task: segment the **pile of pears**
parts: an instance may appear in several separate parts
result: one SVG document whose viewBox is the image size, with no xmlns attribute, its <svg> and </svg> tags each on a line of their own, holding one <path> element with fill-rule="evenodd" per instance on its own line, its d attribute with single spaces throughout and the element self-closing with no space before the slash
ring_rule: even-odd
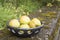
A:
<svg viewBox="0 0 60 40">
<path fill-rule="evenodd" d="M 20 17 L 18 21 L 18 19 L 14 19 L 10 20 L 9 25 L 11 27 L 24 29 L 35 28 L 42 25 L 41 24 L 41 23 L 39 19 L 37 18 L 30 19 L 27 15 L 24 15 Z"/>
</svg>

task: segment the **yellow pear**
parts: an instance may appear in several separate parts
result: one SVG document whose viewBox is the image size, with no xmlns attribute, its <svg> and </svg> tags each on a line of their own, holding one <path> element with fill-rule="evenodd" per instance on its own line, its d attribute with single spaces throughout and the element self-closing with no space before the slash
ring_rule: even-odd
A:
<svg viewBox="0 0 60 40">
<path fill-rule="evenodd" d="M 48 7 L 52 7 L 53 6 L 52 3 L 48 3 L 47 6 Z"/>
<path fill-rule="evenodd" d="M 30 28 L 28 24 L 22 24 L 20 27 L 20 28 L 25 29 L 29 29 Z"/>
<path fill-rule="evenodd" d="M 30 21 L 29 24 L 30 28 L 35 28 L 36 26 L 34 22 L 32 21 Z"/>
<path fill-rule="evenodd" d="M 20 23 L 29 23 L 30 22 L 30 18 L 28 16 L 24 15 L 25 16 L 21 16 L 20 19 Z"/>
<path fill-rule="evenodd" d="M 34 22 L 35 25 L 40 26 L 41 24 L 40 20 L 36 18 L 34 18 L 33 17 L 32 22 Z"/>
<path fill-rule="evenodd" d="M 9 22 L 9 26 L 13 27 L 17 27 L 16 28 L 20 26 L 20 24 L 18 20 L 16 19 L 14 19 Z"/>
</svg>

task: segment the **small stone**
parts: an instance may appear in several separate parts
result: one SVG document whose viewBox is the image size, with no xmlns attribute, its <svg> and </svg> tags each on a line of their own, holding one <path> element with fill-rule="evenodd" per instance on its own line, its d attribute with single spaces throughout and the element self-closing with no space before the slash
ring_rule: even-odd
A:
<svg viewBox="0 0 60 40">
<path fill-rule="evenodd" d="M 37 38 L 40 40 L 41 40 L 41 38 Z"/>
<path fill-rule="evenodd" d="M 41 8 L 39 11 L 40 12 L 42 12 Z"/>
<path fill-rule="evenodd" d="M 48 38 L 45 38 L 45 40 L 48 40 Z"/>
<path fill-rule="evenodd" d="M 48 35 L 45 35 L 46 38 L 48 38 Z"/>
</svg>

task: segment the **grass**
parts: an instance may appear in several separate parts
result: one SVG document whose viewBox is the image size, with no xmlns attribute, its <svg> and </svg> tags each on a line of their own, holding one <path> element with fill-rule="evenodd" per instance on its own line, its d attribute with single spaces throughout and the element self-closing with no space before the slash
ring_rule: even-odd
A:
<svg viewBox="0 0 60 40">
<path fill-rule="evenodd" d="M 4 2 L 4 0 L 0 0 L 0 30 L 5 28 L 6 26 L 6 22 L 11 19 L 16 18 L 17 18 L 21 15 L 29 13 L 34 11 L 40 8 L 41 7 L 43 6 L 41 5 L 45 5 L 45 7 L 47 3 L 51 3 L 51 1 L 49 0 L 48 1 L 46 0 L 47 1 L 41 0 L 42 1 L 36 0 L 38 1 L 34 0 L 18 0 L 17 2 L 13 0 L 8 0 L 10 1 L 7 0 L 7 2 Z"/>
<path fill-rule="evenodd" d="M 16 9 L 15 5 L 13 5 L 10 3 L 5 3 L 3 8 L 1 4 L 0 5 L 0 30 L 4 29 L 6 26 L 6 22 L 11 19 L 18 18 L 20 14 L 21 15 L 25 13 L 23 12 L 27 13 L 28 11 L 28 13 L 33 11 L 39 8 L 39 5 L 37 1 L 33 2 L 31 1 L 27 1 L 27 4 L 25 1 L 24 4 L 21 0 L 21 3 L 17 9 Z"/>
<path fill-rule="evenodd" d="M 1 29 L 5 27 L 6 25 L 6 23 L 8 20 L 16 17 L 16 14 L 14 13 L 14 9 L 9 9 L 2 7 L 0 7 L 0 27 Z"/>
</svg>

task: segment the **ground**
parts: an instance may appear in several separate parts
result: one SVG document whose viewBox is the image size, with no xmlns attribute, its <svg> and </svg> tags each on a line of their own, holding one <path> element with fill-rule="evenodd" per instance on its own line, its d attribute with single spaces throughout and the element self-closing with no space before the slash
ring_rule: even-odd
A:
<svg viewBox="0 0 60 40">
<path fill-rule="evenodd" d="M 38 11 L 41 9 L 34 11 L 36 12 L 31 12 L 31 14 L 29 15 L 32 19 L 32 17 L 36 17 L 40 19 L 42 22 L 43 20 L 44 25 L 45 23 L 44 28 L 42 28 L 41 32 L 38 34 L 30 38 L 22 38 L 12 35 L 12 33 L 11 32 L 7 30 L 7 28 L 5 28 L 5 29 L 0 31 L 0 40 L 53 40 L 58 37 L 54 37 L 57 35 L 59 26 L 60 26 L 60 20 L 59 22 L 60 18 L 59 20 L 60 14 L 60 10 L 59 12 L 60 8 L 59 10 L 58 7 L 46 8 L 48 7 L 45 7 L 41 8 L 42 12 Z"/>
</svg>

